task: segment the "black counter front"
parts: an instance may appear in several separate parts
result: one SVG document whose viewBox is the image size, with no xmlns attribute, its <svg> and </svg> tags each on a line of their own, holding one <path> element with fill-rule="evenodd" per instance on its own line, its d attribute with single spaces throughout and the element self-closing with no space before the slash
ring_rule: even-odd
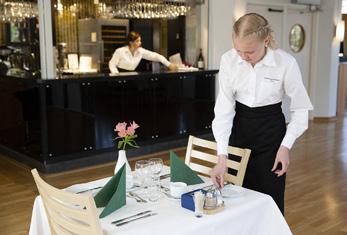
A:
<svg viewBox="0 0 347 235">
<path fill-rule="evenodd" d="M 0 139 L 1 149 L 9 155 L 48 172 L 54 172 L 89 165 L 116 160 L 115 145 L 113 140 L 115 136 L 114 127 L 119 122 L 130 122 L 134 121 L 141 126 L 137 129 L 139 149 L 132 149 L 127 151 L 127 157 L 185 145 L 188 135 L 198 135 L 211 134 L 211 126 L 215 96 L 215 77 L 217 70 L 206 71 L 170 73 L 127 73 L 111 76 L 100 74 L 95 75 L 65 76 L 59 79 L 49 80 L 39 80 L 8 78 L 0 78 Z"/>
</svg>

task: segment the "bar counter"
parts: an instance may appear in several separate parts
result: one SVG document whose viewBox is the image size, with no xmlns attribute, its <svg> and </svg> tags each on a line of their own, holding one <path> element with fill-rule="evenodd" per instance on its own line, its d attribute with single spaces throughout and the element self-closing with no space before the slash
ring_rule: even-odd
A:
<svg viewBox="0 0 347 235">
<path fill-rule="evenodd" d="M 117 136 L 113 129 L 118 122 L 130 122 L 134 121 L 139 124 L 137 142 L 140 148 L 136 149 L 127 149 L 127 156 L 131 157 L 186 145 L 188 135 L 211 136 L 211 123 L 214 116 L 213 111 L 215 96 L 215 76 L 219 70 L 206 70 L 193 72 L 141 73 L 134 72 L 128 73 L 123 73 L 113 76 L 107 74 L 71 75 L 63 76 L 57 79 L 30 79 L 7 77 L 0 78 L 0 150 L 6 154 L 22 162 L 46 172 L 59 172 L 65 170 L 113 161 L 117 160 L 117 150 L 113 139 Z"/>
</svg>

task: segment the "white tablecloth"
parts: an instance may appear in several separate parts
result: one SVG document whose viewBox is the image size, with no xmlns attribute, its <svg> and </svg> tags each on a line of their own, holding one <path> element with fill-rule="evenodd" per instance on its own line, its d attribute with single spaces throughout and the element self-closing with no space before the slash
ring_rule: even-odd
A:
<svg viewBox="0 0 347 235">
<path fill-rule="evenodd" d="M 115 212 L 104 218 L 100 219 L 104 234 L 131 235 L 160 235 L 165 234 L 180 235 L 188 235 L 235 234 L 240 235 L 244 234 L 259 235 L 281 235 L 292 234 L 284 218 L 273 200 L 270 196 L 236 186 L 232 186 L 240 192 L 229 198 L 223 198 L 225 205 L 225 210 L 213 215 L 205 215 L 201 218 L 196 218 L 193 212 L 181 207 L 180 200 L 171 199 L 164 195 L 161 199 L 156 202 L 138 203 L 133 199 L 127 197 L 127 204 Z M 30 228 L 29 235 L 49 235 L 50 232 L 45 212 L 40 195 L 34 201 L 34 203 Z M 120 227 L 111 224 L 112 221 L 149 209 L 159 214 L 154 216 L 136 221 Z M 108 180 L 105 179 L 97 181 L 73 186 L 67 189 L 72 191 L 85 188 L 92 186 L 102 185 Z M 97 208 L 99 214 L 103 208 Z"/>
</svg>

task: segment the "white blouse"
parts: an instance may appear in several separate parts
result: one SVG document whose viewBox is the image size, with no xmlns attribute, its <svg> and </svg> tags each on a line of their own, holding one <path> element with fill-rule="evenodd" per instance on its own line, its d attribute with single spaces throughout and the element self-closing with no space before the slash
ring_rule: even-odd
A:
<svg viewBox="0 0 347 235">
<path fill-rule="evenodd" d="M 135 51 L 134 55 L 131 53 L 128 46 L 126 46 L 116 49 L 110 61 L 109 62 L 109 68 L 112 74 L 113 73 L 118 73 L 118 71 L 117 67 L 127 70 L 132 71 L 136 69 L 136 68 L 139 64 L 142 58 L 146 59 L 151 61 L 160 62 L 166 66 L 169 67 L 170 63 L 165 57 L 155 52 L 150 51 L 140 47 Z"/>
<path fill-rule="evenodd" d="M 227 148 L 235 114 L 235 100 L 250 107 L 257 107 L 280 103 L 286 93 L 291 99 L 290 109 L 291 113 L 291 119 L 287 127 L 286 133 L 281 144 L 290 149 L 296 140 L 308 127 L 308 110 L 312 110 L 313 107 L 303 84 L 300 70 L 294 57 L 280 49 L 273 50 L 268 48 L 266 54 L 262 60 L 257 63 L 254 67 L 249 63 L 243 60 L 237 53 L 235 49 L 230 50 L 223 55 L 221 59 L 219 74 L 219 91 L 214 110 L 215 117 L 212 123 L 212 128 L 215 139 L 217 143 L 217 153 L 227 155 Z"/>
</svg>

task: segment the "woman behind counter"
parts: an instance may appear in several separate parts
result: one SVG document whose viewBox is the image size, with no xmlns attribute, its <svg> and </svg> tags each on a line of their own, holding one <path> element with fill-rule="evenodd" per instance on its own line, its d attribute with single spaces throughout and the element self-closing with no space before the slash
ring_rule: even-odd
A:
<svg viewBox="0 0 347 235">
<path fill-rule="evenodd" d="M 119 71 L 134 71 L 139 64 L 142 58 L 147 60 L 156 62 L 160 62 L 166 66 L 167 66 L 170 71 L 177 71 L 177 66 L 171 63 L 163 56 L 155 52 L 150 51 L 145 49 L 141 47 L 141 35 L 135 31 L 131 31 L 127 37 L 128 45 L 120 48 L 116 49 L 109 63 L 109 68 L 112 73 L 119 73 Z"/>
</svg>

